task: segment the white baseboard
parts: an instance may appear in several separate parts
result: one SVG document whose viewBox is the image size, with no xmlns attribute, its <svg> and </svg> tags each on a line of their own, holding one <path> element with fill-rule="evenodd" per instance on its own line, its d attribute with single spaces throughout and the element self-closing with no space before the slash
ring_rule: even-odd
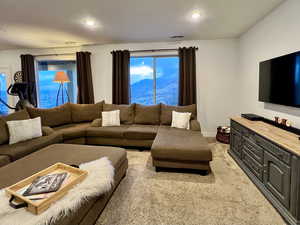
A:
<svg viewBox="0 0 300 225">
<path fill-rule="evenodd" d="M 209 132 L 203 131 L 202 133 L 204 137 L 215 137 L 216 136 L 216 132 Z"/>
</svg>

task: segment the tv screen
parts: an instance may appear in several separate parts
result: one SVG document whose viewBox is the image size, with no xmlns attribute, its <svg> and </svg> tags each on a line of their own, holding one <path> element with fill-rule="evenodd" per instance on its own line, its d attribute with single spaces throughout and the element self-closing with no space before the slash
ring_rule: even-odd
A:
<svg viewBox="0 0 300 225">
<path fill-rule="evenodd" d="M 300 107 L 300 52 L 294 53 L 271 59 L 266 61 L 260 62 L 259 69 L 259 101 L 277 104 L 296 107 Z"/>
</svg>

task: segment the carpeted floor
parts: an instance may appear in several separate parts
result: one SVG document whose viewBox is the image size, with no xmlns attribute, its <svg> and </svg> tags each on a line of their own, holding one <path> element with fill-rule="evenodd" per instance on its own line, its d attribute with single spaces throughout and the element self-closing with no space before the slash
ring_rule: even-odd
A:
<svg viewBox="0 0 300 225">
<path fill-rule="evenodd" d="M 212 172 L 209 176 L 201 176 L 196 174 L 178 173 L 155 172 L 151 164 L 151 159 L 149 151 L 141 152 L 132 150 L 128 150 L 129 168 L 126 178 L 120 184 L 107 206 L 98 220 L 97 225 L 236 225 L 281 225 L 285 224 L 280 216 L 254 185 L 236 164 L 227 152 L 228 145 L 212 143 L 214 159 L 211 164 Z"/>
</svg>

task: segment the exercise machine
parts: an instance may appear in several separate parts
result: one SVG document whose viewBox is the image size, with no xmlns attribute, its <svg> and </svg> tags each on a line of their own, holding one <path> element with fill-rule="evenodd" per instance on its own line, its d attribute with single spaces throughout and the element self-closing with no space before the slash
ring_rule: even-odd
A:
<svg viewBox="0 0 300 225">
<path fill-rule="evenodd" d="M 20 99 L 19 100 L 16 105 L 17 106 L 11 106 L 4 101 L 0 95 L 0 105 L 1 103 L 4 105 L 8 108 L 17 111 L 24 109 L 26 107 L 32 107 L 32 106 L 28 100 L 28 87 L 29 89 L 31 85 L 27 84 L 29 83 L 21 82 L 21 81 L 19 72 L 17 72 L 14 77 L 15 83 L 10 85 L 7 90 L 7 94 L 12 96 L 16 96 Z M 0 88 L 1 90 L 1 85 Z"/>
</svg>

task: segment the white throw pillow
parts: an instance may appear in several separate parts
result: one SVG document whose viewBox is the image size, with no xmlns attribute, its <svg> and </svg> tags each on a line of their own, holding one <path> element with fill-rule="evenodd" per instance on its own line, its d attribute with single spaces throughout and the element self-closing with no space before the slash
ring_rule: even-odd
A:
<svg viewBox="0 0 300 225">
<path fill-rule="evenodd" d="M 14 144 L 23 141 L 28 140 L 42 136 L 42 132 L 41 119 L 42 118 L 38 117 L 37 118 L 25 120 L 11 121 L 7 121 L 8 131 L 9 129 L 9 144 Z"/>
<path fill-rule="evenodd" d="M 108 111 L 102 112 L 102 125 L 103 127 L 110 126 L 120 126 L 120 110 L 116 110 L 112 111 Z"/>
<path fill-rule="evenodd" d="M 191 113 L 184 112 L 180 112 L 172 111 L 172 122 L 171 127 L 179 128 L 181 129 L 185 129 L 189 130 L 190 128 L 190 123 Z"/>
</svg>

